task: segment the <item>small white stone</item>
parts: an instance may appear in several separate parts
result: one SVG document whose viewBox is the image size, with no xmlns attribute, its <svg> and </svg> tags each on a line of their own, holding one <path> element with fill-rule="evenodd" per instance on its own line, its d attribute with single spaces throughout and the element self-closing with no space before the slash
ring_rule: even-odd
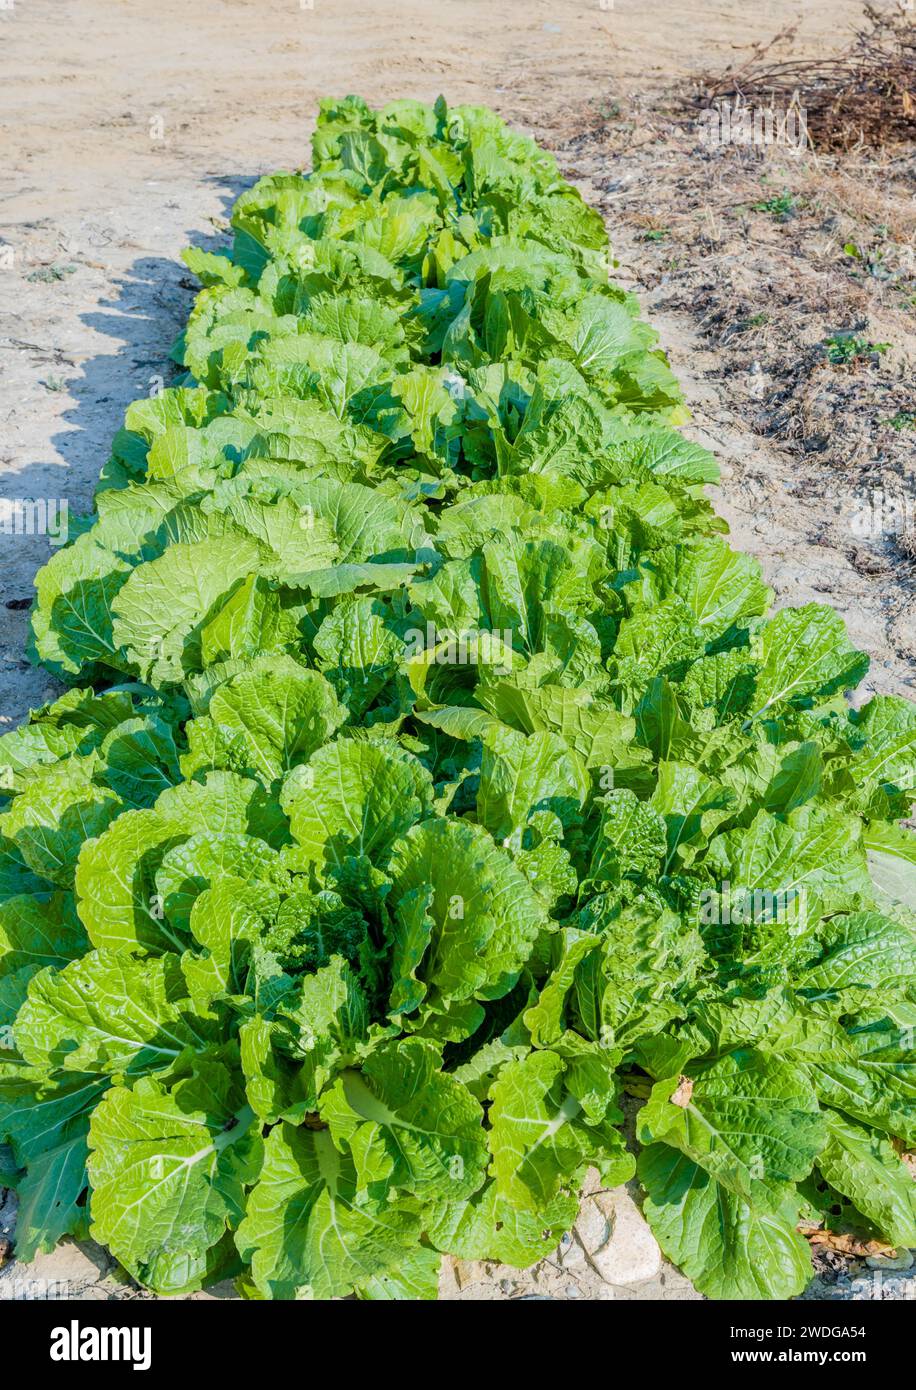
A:
<svg viewBox="0 0 916 1390">
<path fill-rule="evenodd" d="M 592 1264 L 607 1283 L 615 1285 L 638 1283 L 654 1278 L 662 1267 L 661 1251 L 647 1223 L 626 1188 L 621 1187 L 611 1192 L 601 1194 L 590 1200 L 598 1207 L 610 1228 L 610 1239 L 598 1247 L 587 1246 Z"/>
</svg>

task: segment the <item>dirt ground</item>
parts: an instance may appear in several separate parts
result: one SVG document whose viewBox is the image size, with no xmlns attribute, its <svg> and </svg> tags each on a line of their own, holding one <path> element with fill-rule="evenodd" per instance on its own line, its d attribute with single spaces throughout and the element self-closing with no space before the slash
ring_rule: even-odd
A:
<svg viewBox="0 0 916 1390">
<path fill-rule="evenodd" d="M 818 55 L 844 47 L 862 20 L 861 0 L 773 0 L 761 7 L 734 0 L 472 0 L 280 0 L 0 0 L 0 498 L 66 500 L 71 513 L 85 511 L 126 404 L 172 373 L 166 356 L 196 287 L 176 257 L 187 242 L 214 249 L 225 243 L 226 211 L 240 190 L 265 171 L 305 165 L 318 97 L 358 91 L 375 105 L 398 96 L 485 102 L 558 153 L 565 172 L 606 215 L 622 280 L 637 291 L 686 390 L 694 419 L 687 432 L 716 450 L 724 470 L 714 501 L 732 526 L 734 544 L 759 556 L 781 604 L 826 601 L 842 611 L 854 640 L 873 656 L 871 682 L 878 690 L 914 694 L 916 494 L 916 285 L 913 151 L 830 157 L 702 146 L 679 92 L 698 73 L 720 69 L 793 25 L 792 56 Z M 49 552 L 48 537 L 0 532 L 0 729 L 54 693 L 53 682 L 23 659 L 32 576 Z M 843 365 L 831 363 L 824 342 L 851 331 L 879 347 Z M 912 530 L 875 523 L 875 499 L 909 501 Z M 670 1271 L 640 1296 L 685 1297 L 693 1292 Z M 503 1289 L 484 1271 L 485 1296 L 530 1296 L 538 1281 Z M 587 1279 L 575 1296 L 566 1275 L 549 1297 L 601 1296 Z M 873 524 L 861 525 L 863 497 Z"/>
</svg>

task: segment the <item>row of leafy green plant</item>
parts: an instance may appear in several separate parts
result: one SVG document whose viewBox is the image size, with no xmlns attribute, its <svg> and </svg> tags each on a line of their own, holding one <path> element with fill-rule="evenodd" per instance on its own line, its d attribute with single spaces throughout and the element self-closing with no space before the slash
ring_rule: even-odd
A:
<svg viewBox="0 0 916 1390">
<path fill-rule="evenodd" d="M 916 1140 L 913 1066 L 916 836 L 902 827 L 916 789 L 916 707 L 898 698 L 846 699 L 868 669 L 833 610 L 815 605 L 775 613 L 756 560 L 731 551 L 703 489 L 718 476 L 711 454 L 682 437 L 683 397 L 632 297 L 611 283 L 605 228 L 543 153 L 485 109 L 397 102 L 377 113 L 353 98 L 322 104 L 311 173 L 268 176 L 236 202 L 232 254 L 185 253 L 203 284 L 176 350 L 182 383 L 130 406 L 100 480 L 95 512 L 37 576 L 33 656 L 73 688 L 0 740 L 5 793 L 0 870 L 0 1130 L 3 1180 L 19 1188 L 18 1256 L 91 1232 L 142 1285 L 171 1294 L 234 1275 L 247 1297 L 434 1297 L 441 1253 L 526 1266 L 549 1254 L 572 1224 L 587 1167 L 610 1186 L 639 1175 L 647 1218 L 666 1254 L 710 1297 L 789 1297 L 812 1272 L 801 1224 L 851 1227 L 898 1247 L 916 1243 L 914 1188 L 899 1154 Z M 637 1104 L 635 1142 L 624 1139 L 623 1107 Z"/>
</svg>

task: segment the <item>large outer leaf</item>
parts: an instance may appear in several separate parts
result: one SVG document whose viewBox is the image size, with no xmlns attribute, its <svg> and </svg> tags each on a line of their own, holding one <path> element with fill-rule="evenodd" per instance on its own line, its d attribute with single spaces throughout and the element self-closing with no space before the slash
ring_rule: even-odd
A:
<svg viewBox="0 0 916 1390">
<path fill-rule="evenodd" d="M 140 1079 L 132 1090 L 118 1086 L 109 1091 L 91 1119 L 89 1170 L 94 1192 L 92 1207 L 94 1237 L 107 1245 L 123 1264 L 155 1287 L 156 1259 L 165 1253 L 201 1260 L 221 1238 L 228 1225 L 237 1225 L 245 1208 L 245 1186 L 256 1179 L 263 1148 L 252 1114 L 221 1064 L 215 1060 L 205 1063 L 200 1074 L 179 1082 L 171 1092 L 153 1078 Z"/>
<path fill-rule="evenodd" d="M 837 993 L 849 1000 L 851 995 L 867 1007 L 871 991 L 880 991 L 887 995 L 908 987 L 916 975 L 916 936 L 909 930 L 878 913 L 855 913 L 833 919 L 822 934 L 825 949 L 822 958 L 797 978 L 798 985 L 805 989 Z"/>
<path fill-rule="evenodd" d="M 768 1210 L 753 1210 L 739 1196 L 725 1189 L 686 1156 L 662 1143 L 648 1145 L 639 1156 L 638 1174 L 648 1193 L 644 1211 L 665 1254 L 709 1297 L 731 1299 L 786 1299 L 801 1293 L 813 1273 L 807 1244 L 795 1229 L 799 1204 L 788 1196 Z"/>
<path fill-rule="evenodd" d="M 164 720 L 155 716 L 124 720 L 104 740 L 101 751 L 106 763 L 106 781 L 128 806 L 147 807 L 153 805 L 160 793 L 180 779 L 177 751 L 172 730 Z"/>
<path fill-rule="evenodd" d="M 177 958 L 169 957 L 142 961 L 122 952 L 94 951 L 58 971 L 45 969 L 30 982 L 28 998 L 18 1016 L 14 1032 L 16 1044 L 26 1061 L 37 1067 L 115 1074 L 122 1071 L 139 1072 L 169 1065 L 187 1048 L 200 1050 L 217 1037 L 215 1021 L 193 1016 Z"/>
<path fill-rule="evenodd" d="M 180 944 L 181 938 L 164 918 L 155 881 L 155 873 L 167 850 L 182 839 L 180 831 L 153 810 L 135 810 L 123 814 L 99 837 L 86 843 L 81 851 L 76 870 L 76 890 L 79 915 L 94 946 L 113 949 L 161 951 L 171 949 Z"/>
<path fill-rule="evenodd" d="M 348 1147 L 353 1157 L 361 1186 L 381 1179 L 426 1201 L 435 1197 L 458 1201 L 468 1198 L 483 1182 L 487 1159 L 482 1109 L 462 1083 L 440 1071 L 441 1059 L 437 1048 L 419 1039 L 408 1039 L 373 1052 L 360 1071 L 346 1069 L 321 1099 L 320 1110 L 338 1147 Z"/>
<path fill-rule="evenodd" d="M 822 1101 L 865 1123 L 912 1144 L 916 1144 L 916 1053 L 911 1022 L 900 1026 L 888 1018 L 875 1025 L 847 1034 L 838 1029 L 824 1036 L 815 1035 L 810 1058 L 803 1052 L 815 1088 Z"/>
<path fill-rule="evenodd" d="M 62 887 L 71 888 L 78 855 L 84 842 L 102 833 L 123 806 L 115 794 L 94 779 L 99 767 L 97 754 L 85 756 L 77 756 L 41 769 L 0 818 L 0 833 L 14 843 L 26 864 L 38 875 Z"/>
<path fill-rule="evenodd" d="M 137 567 L 119 592 L 114 607 L 113 641 L 126 649 L 128 658 L 144 678 L 151 677 L 158 682 L 180 681 L 186 668 L 183 663 L 186 642 L 192 646 L 188 660 L 199 665 L 193 646 L 201 625 L 215 603 L 238 580 L 259 568 L 259 549 L 254 543 L 238 536 L 171 546 L 164 556 Z"/>
<path fill-rule="evenodd" d="M 731 551 L 725 543 L 717 539 L 702 540 L 677 554 L 663 553 L 659 563 L 665 587 L 686 601 L 697 622 L 704 630 L 716 635 L 725 631 L 731 624 L 743 622 L 766 611 L 773 594 L 762 581 L 759 563 L 753 557 Z"/>
<path fill-rule="evenodd" d="M 28 966 L 33 972 L 47 966 L 60 968 L 83 953 L 88 948 L 88 940 L 74 912 L 72 896 L 56 892 L 47 901 L 25 894 L 11 897 L 0 905 L 0 977 Z"/>
<path fill-rule="evenodd" d="M 813 920 L 816 907 L 826 911 L 848 908 L 857 898 L 868 900 L 872 891 L 862 841 L 861 823 L 855 817 L 839 815 L 830 810 L 800 808 L 781 821 L 761 809 L 747 829 L 730 831 L 713 839 L 705 863 L 733 886 L 750 894 L 781 895 L 788 909 L 795 905 L 792 916 L 802 928 Z"/>
<path fill-rule="evenodd" d="M 818 1167 L 831 1186 L 850 1199 L 858 1210 L 890 1240 L 903 1247 L 916 1245 L 916 1182 L 889 1142 L 879 1134 L 862 1127 L 836 1112 L 828 1110 L 825 1114 L 828 1132 L 828 1142 L 818 1158 Z"/>
<path fill-rule="evenodd" d="M 832 610 L 819 605 L 810 604 L 798 609 L 783 609 L 772 618 L 764 630 L 762 645 L 763 663 L 757 679 L 753 708 L 756 716 L 775 704 L 831 694 L 838 690 L 855 687 L 868 671 L 868 658 L 850 646 L 842 619 Z"/>
<path fill-rule="evenodd" d="M 50 1252 L 65 1235 L 83 1238 L 88 1234 L 87 1187 L 87 1143 L 89 1113 L 61 1128 L 53 1145 L 30 1157 L 27 1172 L 17 1190 L 16 1249 L 17 1259 L 26 1265 L 41 1251 Z"/>
<path fill-rule="evenodd" d="M 855 721 L 858 729 L 868 737 L 868 747 L 864 755 L 853 763 L 850 770 L 855 781 L 860 784 L 871 783 L 890 785 L 912 796 L 916 795 L 916 708 L 911 702 L 895 697 L 876 696 L 863 707 Z"/>
<path fill-rule="evenodd" d="M 246 1216 L 237 1233 L 237 1244 L 245 1260 L 250 1260 L 255 1283 L 266 1297 L 293 1298 L 302 1291 L 320 1299 L 340 1296 L 368 1278 L 377 1278 L 399 1265 L 416 1244 L 421 1228 L 419 1209 L 400 1203 L 358 1202 L 356 1176 L 352 1161 L 336 1149 L 327 1130 L 297 1129 L 285 1123 L 274 1128 L 268 1136 L 261 1174 L 248 1200 Z"/>
<path fill-rule="evenodd" d="M 826 1133 L 813 1088 L 799 1068 L 752 1051 L 739 1051 L 728 1055 L 698 1071 L 688 1067 L 692 1085 L 685 1101 L 673 1100 L 682 1084 L 678 1075 L 657 1083 L 638 1117 L 638 1136 L 645 1145 L 660 1139 L 677 1148 L 745 1202 L 767 1202 L 766 1190 L 804 1179 L 825 1142 Z"/>
<path fill-rule="evenodd" d="M 28 1171 L 18 1184 L 19 1205 L 16 1232 L 17 1255 L 26 1264 L 40 1251 L 50 1251 L 63 1236 L 87 1234 L 87 1138 L 91 1113 L 109 1084 L 109 1077 L 76 1073 L 60 1073 L 49 1078 L 24 1066 L 10 1065 L 0 1069 L 0 1136 L 11 1143 L 17 1163 Z"/>
<path fill-rule="evenodd" d="M 32 629 L 36 652 L 51 671 L 64 677 L 77 675 L 82 669 L 96 663 L 118 667 L 117 640 L 113 635 L 112 605 L 131 573 L 131 565 L 87 536 L 55 554 L 35 579 L 39 600 L 32 617 Z"/>
</svg>

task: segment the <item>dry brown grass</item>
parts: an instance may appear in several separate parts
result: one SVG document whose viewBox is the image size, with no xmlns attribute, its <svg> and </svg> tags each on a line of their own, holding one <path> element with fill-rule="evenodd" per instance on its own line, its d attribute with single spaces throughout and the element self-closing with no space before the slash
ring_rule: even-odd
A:
<svg viewBox="0 0 916 1390">
<path fill-rule="evenodd" d="M 905 9 L 890 14 L 866 5 L 866 24 L 847 51 L 823 58 L 774 61 L 767 55 L 779 43 L 791 39 L 793 31 L 784 31 L 765 48 L 758 46 L 746 61 L 724 73 L 704 77 L 693 92 L 693 100 L 708 105 L 723 102 L 750 105 L 804 108 L 809 141 L 816 150 L 847 151 L 865 146 L 876 149 L 916 138 L 916 32 Z"/>
</svg>

